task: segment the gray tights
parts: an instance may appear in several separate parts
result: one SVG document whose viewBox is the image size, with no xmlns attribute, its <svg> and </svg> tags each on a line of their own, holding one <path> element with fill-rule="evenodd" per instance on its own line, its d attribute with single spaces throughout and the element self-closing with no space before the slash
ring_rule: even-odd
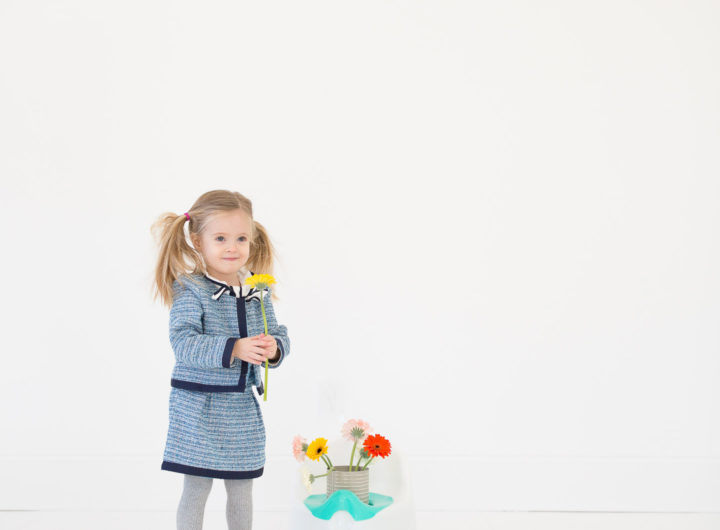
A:
<svg viewBox="0 0 720 530">
<path fill-rule="evenodd" d="M 185 474 L 183 491 L 177 513 L 177 530 L 202 530 L 203 520 L 206 502 L 212 487 L 213 479 L 208 477 L 195 476 Z M 226 516 L 229 530 L 252 530 L 252 479 L 224 479 L 227 492 Z"/>
</svg>

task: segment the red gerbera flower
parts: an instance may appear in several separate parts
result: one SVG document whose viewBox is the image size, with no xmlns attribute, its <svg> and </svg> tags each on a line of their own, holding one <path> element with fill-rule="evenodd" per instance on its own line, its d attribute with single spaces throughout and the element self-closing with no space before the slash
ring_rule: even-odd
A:
<svg viewBox="0 0 720 530">
<path fill-rule="evenodd" d="M 379 456 L 384 458 L 391 454 L 391 445 L 389 440 L 380 435 L 368 435 L 363 443 L 364 449 L 373 457 Z"/>
</svg>

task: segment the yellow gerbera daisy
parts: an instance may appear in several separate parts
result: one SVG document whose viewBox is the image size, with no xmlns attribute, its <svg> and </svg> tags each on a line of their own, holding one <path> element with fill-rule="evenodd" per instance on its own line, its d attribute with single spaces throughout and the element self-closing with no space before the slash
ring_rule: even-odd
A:
<svg viewBox="0 0 720 530">
<path fill-rule="evenodd" d="M 244 283 L 253 287 L 257 289 L 262 289 L 267 288 L 269 285 L 277 283 L 275 279 L 272 275 L 268 274 L 254 274 L 246 279 Z"/>
<path fill-rule="evenodd" d="M 328 449 L 326 443 L 327 445 L 327 439 L 321 438 L 317 438 L 309 445 L 306 453 L 308 457 L 312 460 L 319 460 L 320 456 L 326 454 Z"/>
</svg>

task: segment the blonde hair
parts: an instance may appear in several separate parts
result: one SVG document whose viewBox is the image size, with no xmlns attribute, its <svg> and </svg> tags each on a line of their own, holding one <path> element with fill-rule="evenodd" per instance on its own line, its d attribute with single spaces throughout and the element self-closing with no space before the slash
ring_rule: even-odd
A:
<svg viewBox="0 0 720 530">
<path fill-rule="evenodd" d="M 240 193 L 227 190 L 212 190 L 201 195 L 188 211 L 189 221 L 185 215 L 168 212 L 162 214 L 151 226 L 151 231 L 159 247 L 159 251 L 153 283 L 153 301 L 160 297 L 164 305 L 171 307 L 173 300 L 173 281 L 178 280 L 182 285 L 184 279 L 196 282 L 189 274 L 198 274 L 202 275 L 207 273 L 201 254 L 188 243 L 184 228 L 187 220 L 189 235 L 200 237 L 212 217 L 217 213 L 238 210 L 247 214 L 251 218 L 250 250 L 246 267 L 254 273 L 272 274 L 276 253 L 266 229 L 258 222 L 253 219 L 251 201 Z M 272 289 L 272 300 L 278 300 L 273 284 Z"/>
</svg>

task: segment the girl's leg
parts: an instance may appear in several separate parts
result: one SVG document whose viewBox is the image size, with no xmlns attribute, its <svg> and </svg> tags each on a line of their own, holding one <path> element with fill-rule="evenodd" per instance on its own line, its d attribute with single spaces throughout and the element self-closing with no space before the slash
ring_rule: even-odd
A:
<svg viewBox="0 0 720 530">
<path fill-rule="evenodd" d="M 229 530 L 251 530 L 252 526 L 252 491 L 253 479 L 224 479 L 227 492 L 227 504 L 226 513 L 228 526 Z"/>
<path fill-rule="evenodd" d="M 185 474 L 183 491 L 177 513 L 177 530 L 201 530 L 203 525 L 203 520 L 206 502 L 212 487 L 213 479 L 209 477 L 194 476 Z"/>
</svg>

